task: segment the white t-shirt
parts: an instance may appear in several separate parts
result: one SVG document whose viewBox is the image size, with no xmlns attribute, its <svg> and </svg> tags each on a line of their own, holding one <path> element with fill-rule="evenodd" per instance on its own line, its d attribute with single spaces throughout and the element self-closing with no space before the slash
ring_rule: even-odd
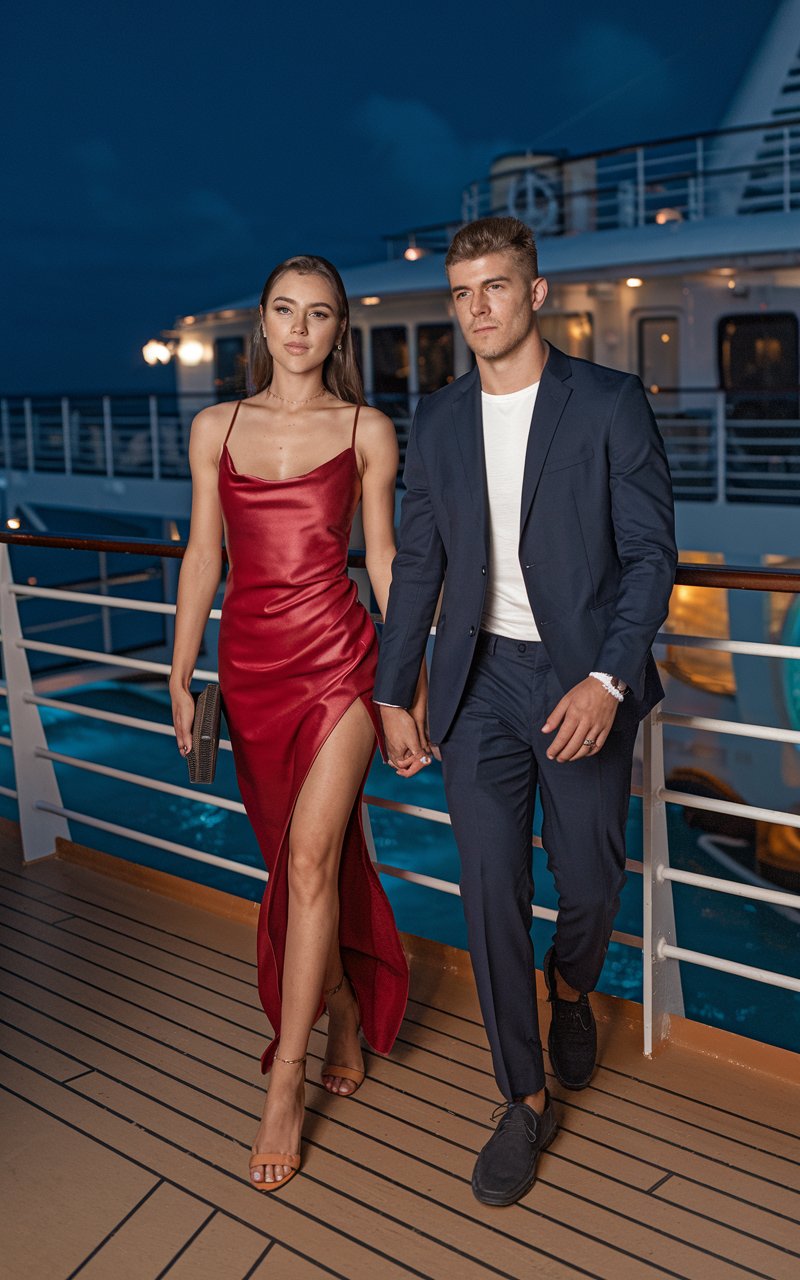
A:
<svg viewBox="0 0 800 1280">
<path fill-rule="evenodd" d="M 481 626 L 486 631 L 524 641 L 538 641 L 540 637 L 531 609 L 519 561 L 521 501 L 525 461 L 532 416 L 539 386 L 538 382 L 516 392 L 502 395 L 481 394 L 490 528 L 490 555 L 487 590 Z"/>
</svg>

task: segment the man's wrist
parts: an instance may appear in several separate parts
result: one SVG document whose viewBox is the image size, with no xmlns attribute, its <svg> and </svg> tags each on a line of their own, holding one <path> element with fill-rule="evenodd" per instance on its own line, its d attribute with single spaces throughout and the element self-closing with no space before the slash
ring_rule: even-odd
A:
<svg viewBox="0 0 800 1280">
<path fill-rule="evenodd" d="M 598 681 L 604 688 L 609 695 L 619 702 L 623 701 L 627 688 L 626 683 L 618 677 L 614 677 L 610 673 L 591 671 L 589 677 Z"/>
</svg>

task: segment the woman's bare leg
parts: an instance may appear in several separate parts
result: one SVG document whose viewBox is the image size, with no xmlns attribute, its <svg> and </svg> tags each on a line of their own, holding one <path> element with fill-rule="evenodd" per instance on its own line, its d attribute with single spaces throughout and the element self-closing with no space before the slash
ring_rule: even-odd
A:
<svg viewBox="0 0 800 1280">
<path fill-rule="evenodd" d="M 289 834 L 288 888 L 289 902 L 282 989 L 282 1016 L 279 1055 L 275 1058 L 261 1122 L 254 1144 L 255 1151 L 299 1152 L 304 1109 L 304 1065 L 282 1061 L 305 1057 L 310 1031 L 316 1017 L 334 943 L 338 952 L 338 876 L 343 838 L 355 800 L 374 747 L 374 727 L 360 698 L 342 717 L 319 752 L 297 798 Z M 265 1166 L 263 1176 L 266 1181 L 280 1180 L 290 1172 L 289 1166 Z M 256 1183 L 262 1180 L 262 1169 L 254 1169 L 251 1176 Z"/>
</svg>

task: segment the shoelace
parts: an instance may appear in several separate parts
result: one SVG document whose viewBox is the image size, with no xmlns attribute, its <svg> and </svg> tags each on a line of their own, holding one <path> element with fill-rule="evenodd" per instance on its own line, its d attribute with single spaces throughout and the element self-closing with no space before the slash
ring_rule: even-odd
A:
<svg viewBox="0 0 800 1280">
<path fill-rule="evenodd" d="M 498 1135 L 507 1127 L 509 1123 L 517 1117 L 521 1118 L 528 1139 L 532 1142 L 536 1141 L 537 1133 L 537 1126 L 535 1122 L 531 1122 L 527 1112 L 519 1110 L 521 1104 L 507 1103 L 500 1103 L 492 1112 L 491 1119 L 493 1123 L 504 1111 L 505 1113 L 497 1129 Z"/>
<path fill-rule="evenodd" d="M 591 1026 L 591 1019 L 584 1020 L 583 1015 L 584 1009 L 581 1001 L 559 1001 L 559 1006 L 558 1015 L 560 1019 L 568 1019 L 572 1022 L 578 1022 L 584 1031 L 590 1030 Z"/>
</svg>

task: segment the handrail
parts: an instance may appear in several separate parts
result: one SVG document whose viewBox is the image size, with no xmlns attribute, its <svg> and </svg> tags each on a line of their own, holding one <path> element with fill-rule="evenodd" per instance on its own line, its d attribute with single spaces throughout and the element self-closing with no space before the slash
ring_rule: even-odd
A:
<svg viewBox="0 0 800 1280">
<path fill-rule="evenodd" d="M 28 639 L 20 628 L 16 601 L 33 597 L 114 604 L 123 609 L 174 613 L 175 605 L 19 583 L 11 580 L 8 552 L 1 551 L 0 605 L 7 684 L 0 691 L 7 698 L 12 722 L 12 738 L 0 737 L 0 745 L 14 752 L 17 788 L 0 787 L 0 794 L 18 800 L 26 857 L 35 858 L 51 851 L 54 836 L 68 831 L 66 822 L 74 821 L 182 856 L 259 879 L 267 878 L 259 869 L 80 812 L 62 804 L 53 768 L 56 764 L 243 814 L 242 802 L 49 749 L 37 709 L 47 707 L 162 734 L 172 733 L 170 727 L 34 694 L 26 654 L 30 650 L 160 674 L 168 672 L 167 663 Z M 764 901 L 790 911 L 800 908 L 800 894 L 670 868 L 665 806 L 669 803 L 800 829 L 800 814 L 674 790 L 665 784 L 662 739 L 663 724 L 695 730 L 797 744 L 800 732 L 706 717 L 665 713 L 656 707 L 644 723 L 644 804 L 645 830 L 643 862 L 628 859 L 627 870 L 644 875 L 644 938 L 614 931 L 613 940 L 644 950 L 645 1053 L 668 1034 L 669 1012 L 683 1012 L 678 960 L 717 969 L 794 991 L 800 990 L 800 979 L 676 946 L 671 883 L 685 883 L 741 898 Z M 800 571 L 692 564 L 678 566 L 676 581 L 684 585 L 800 594 Z M 0 530 L 0 544 L 57 549 L 121 553 L 182 558 L 186 548 L 183 544 L 23 533 Z M 799 646 L 660 633 L 657 644 L 683 644 L 788 659 L 800 658 Z M 380 872 L 451 894 L 458 894 L 458 886 L 412 870 L 375 863 Z M 364 803 L 449 825 L 450 814 L 367 795 Z M 549 908 L 534 907 L 532 915 L 553 920 L 557 914 Z M 356 551 L 349 556 L 350 565 L 363 566 L 364 553 Z M 216 670 L 196 671 L 197 679 L 217 680 Z"/>
<path fill-rule="evenodd" d="M 800 594 L 800 570 L 785 569 L 755 569 L 747 567 L 690 564 L 679 564 L 675 578 L 676 585 L 696 586 Z M 70 550 L 109 552 L 181 559 L 186 551 L 186 544 L 181 543 L 33 534 L 0 530 L 0 544 Z M 348 565 L 352 568 L 365 568 L 365 556 L 362 550 L 348 552 Z"/>
</svg>

